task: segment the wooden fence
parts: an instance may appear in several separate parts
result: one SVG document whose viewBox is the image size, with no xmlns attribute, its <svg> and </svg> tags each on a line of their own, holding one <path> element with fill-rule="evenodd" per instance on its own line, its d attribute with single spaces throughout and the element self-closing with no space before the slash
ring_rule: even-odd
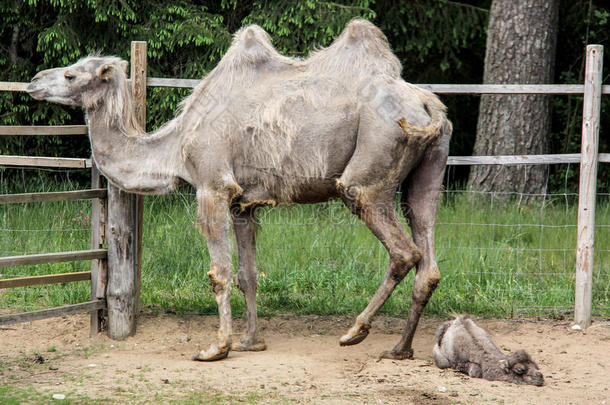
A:
<svg viewBox="0 0 610 405">
<path fill-rule="evenodd" d="M 17 323 L 76 313 L 91 312 L 91 333 L 99 332 L 105 303 L 105 289 L 107 250 L 103 248 L 107 190 L 100 188 L 101 182 L 100 176 L 90 159 L 63 159 L 57 162 L 55 158 L 30 158 L 11 155 L 10 160 L 3 155 L 0 160 L 5 165 L 60 167 L 90 167 L 92 176 L 92 189 L 75 191 L 0 195 L 0 204 L 64 201 L 70 201 L 88 199 L 92 199 L 91 250 L 46 253 L 5 257 L 0 257 L 0 268 L 8 267 L 83 260 L 93 260 L 90 271 L 0 279 L 0 288 L 14 288 L 45 284 L 62 283 L 86 280 L 91 280 L 91 300 L 87 302 L 23 313 L 0 315 L 0 324 Z M 59 127 L 35 127 L 35 132 L 30 129 L 23 132 L 28 135 L 56 135 Z M 15 127 L 0 127 L 0 135 L 24 135 Z M 73 134 L 86 133 L 86 126 L 76 128 Z M 66 161 L 72 165 L 66 166 Z"/>
<path fill-rule="evenodd" d="M 92 190 L 58 193 L 40 193 L 0 196 L 0 203 L 6 203 L 94 198 L 93 216 L 97 216 L 92 227 L 92 251 L 70 252 L 0 258 L 0 267 L 68 260 L 94 259 L 91 272 L 74 273 L 70 275 L 50 275 L 24 279 L 0 280 L 0 288 L 46 283 L 92 279 L 92 301 L 82 304 L 30 313 L 0 316 L 0 323 L 18 322 L 77 312 L 92 312 L 92 331 L 98 331 L 100 309 L 107 303 L 109 336 L 119 339 L 135 333 L 135 318 L 138 310 L 141 254 L 142 216 L 142 199 L 125 193 L 110 184 L 107 191 L 108 201 L 106 208 L 106 190 L 100 189 L 99 174 L 90 159 L 0 156 L 0 165 L 72 167 L 91 167 L 95 181 Z M 598 154 L 600 106 L 602 94 L 610 94 L 610 85 L 602 86 L 602 69 L 603 49 L 602 45 L 588 45 L 586 52 L 585 81 L 583 85 L 509 85 L 477 85 L 421 84 L 420 86 L 439 94 L 517 94 L 584 95 L 581 153 L 571 154 L 505 156 L 450 156 L 447 165 L 499 165 L 580 163 L 580 183 L 578 213 L 577 258 L 575 265 L 575 322 L 584 328 L 590 325 L 591 319 L 596 184 L 598 162 L 610 163 L 610 154 Z M 146 78 L 146 42 L 132 42 L 131 80 L 137 117 L 143 126 L 145 122 L 146 87 L 194 88 L 200 81 L 191 79 Z M 0 135 L 35 135 L 86 134 L 85 126 L 33 127 L 0 127 Z M 24 91 L 28 83 L 0 83 L 0 91 Z M 137 241 L 132 252 L 121 252 L 120 245 L 130 238 Z M 104 239 L 108 245 L 107 249 L 101 249 Z M 107 283 L 104 277 L 107 264 Z"/>
</svg>

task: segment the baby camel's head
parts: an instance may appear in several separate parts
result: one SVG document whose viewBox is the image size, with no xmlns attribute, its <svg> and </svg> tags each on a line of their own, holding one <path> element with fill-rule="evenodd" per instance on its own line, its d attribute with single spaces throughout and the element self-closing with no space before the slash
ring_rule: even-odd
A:
<svg viewBox="0 0 610 405">
<path fill-rule="evenodd" d="M 539 370 L 537 365 L 525 350 L 519 350 L 507 355 L 506 358 L 500 361 L 502 369 L 505 373 L 510 374 L 511 381 L 518 384 L 525 384 L 538 386 L 542 386 L 544 383 L 544 379 L 542 374 Z"/>
</svg>

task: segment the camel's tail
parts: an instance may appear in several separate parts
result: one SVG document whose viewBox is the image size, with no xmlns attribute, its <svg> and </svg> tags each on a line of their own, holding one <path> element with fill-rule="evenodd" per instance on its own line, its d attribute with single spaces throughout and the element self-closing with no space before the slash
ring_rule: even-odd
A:
<svg viewBox="0 0 610 405">
<path fill-rule="evenodd" d="M 430 141 L 440 136 L 451 136 L 452 130 L 452 124 L 447 118 L 445 105 L 432 93 L 412 85 L 409 85 L 416 90 L 422 102 L 425 110 L 430 117 L 428 125 L 422 127 L 411 124 L 404 117 L 396 121 L 408 137 L 414 137 L 425 142 Z"/>
</svg>

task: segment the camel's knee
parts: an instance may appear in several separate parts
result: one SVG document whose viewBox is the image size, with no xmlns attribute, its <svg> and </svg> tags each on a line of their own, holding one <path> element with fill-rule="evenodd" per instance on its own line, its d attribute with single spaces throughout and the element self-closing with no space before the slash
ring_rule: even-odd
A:
<svg viewBox="0 0 610 405">
<path fill-rule="evenodd" d="M 439 283 L 441 278 L 441 274 L 436 263 L 433 263 L 433 265 L 429 267 L 426 277 L 427 279 L 427 283 L 430 289 L 433 291 L 435 290 Z"/>
<path fill-rule="evenodd" d="M 245 292 L 247 287 L 248 281 L 245 274 L 245 271 L 244 271 L 240 269 L 237 274 L 236 279 L 236 284 L 237 288 L 243 292 Z"/>
<path fill-rule="evenodd" d="M 403 248 L 390 253 L 390 258 L 392 266 L 391 272 L 394 279 L 399 282 L 405 277 L 408 273 L 423 257 L 423 252 L 415 246 L 410 247 L 412 248 Z"/>
<path fill-rule="evenodd" d="M 236 284 L 239 290 L 245 293 L 252 289 L 256 290 L 257 286 L 256 274 L 250 273 L 243 269 L 240 269 L 237 274 L 236 279 Z"/>
<path fill-rule="evenodd" d="M 231 271 L 230 267 L 213 264 L 210 270 L 207 274 L 210 280 L 211 287 L 215 294 L 218 294 L 228 289 L 230 289 L 231 277 L 230 278 Z"/>
<path fill-rule="evenodd" d="M 435 262 L 434 264 L 425 268 L 418 269 L 413 288 L 413 299 L 419 302 L 427 302 L 430 297 L 440 282 L 441 274 Z"/>
</svg>

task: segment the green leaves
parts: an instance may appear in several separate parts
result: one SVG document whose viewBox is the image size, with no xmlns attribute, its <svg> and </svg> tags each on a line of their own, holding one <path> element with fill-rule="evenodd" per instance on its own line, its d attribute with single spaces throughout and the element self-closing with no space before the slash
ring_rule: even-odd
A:
<svg viewBox="0 0 610 405">
<path fill-rule="evenodd" d="M 291 55 L 305 56 L 314 48 L 330 44 L 335 36 L 339 34 L 350 20 L 357 17 L 372 19 L 377 14 L 369 7 L 371 2 L 363 0 L 346 3 L 306 0 L 291 1 L 286 0 L 277 2 L 255 1 L 252 12 L 243 20 L 244 24 L 259 24 L 269 32 L 273 38 L 275 46 L 280 52 Z"/>
<path fill-rule="evenodd" d="M 81 43 L 77 34 L 65 20 L 61 19 L 56 21 L 54 25 L 40 32 L 38 36 L 38 42 L 36 50 L 44 55 L 43 60 L 45 64 L 50 65 L 58 60 L 60 65 L 67 65 L 74 62 L 78 57 L 82 56 Z"/>
<path fill-rule="evenodd" d="M 486 9 L 459 2 L 443 0 L 426 1 L 422 0 L 393 2 L 380 0 L 376 4 L 380 9 L 389 10 L 380 21 L 380 28 L 390 36 L 390 41 L 394 49 L 403 60 L 407 60 L 412 63 L 427 65 L 432 69 L 446 71 L 452 67 L 462 68 L 465 51 L 479 52 L 478 58 L 484 56 L 485 36 L 485 29 L 488 13 Z"/>
</svg>

